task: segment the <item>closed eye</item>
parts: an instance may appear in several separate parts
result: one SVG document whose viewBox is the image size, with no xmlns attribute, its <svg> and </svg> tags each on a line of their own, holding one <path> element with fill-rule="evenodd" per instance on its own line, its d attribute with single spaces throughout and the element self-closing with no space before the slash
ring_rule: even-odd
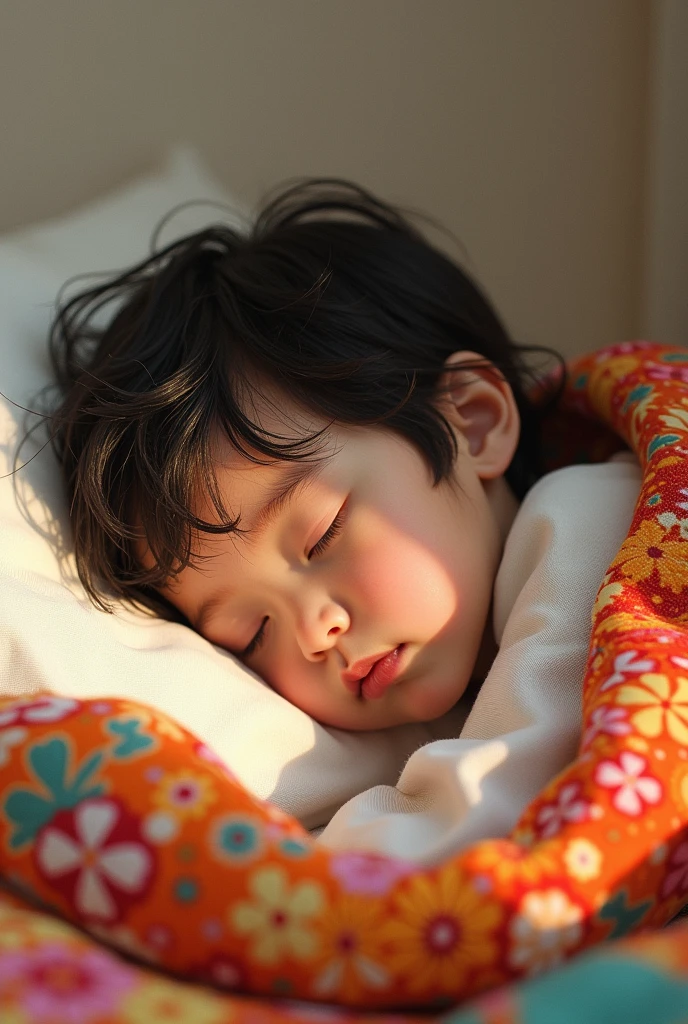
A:
<svg viewBox="0 0 688 1024">
<path fill-rule="evenodd" d="M 245 649 L 241 651 L 239 657 L 247 657 L 254 653 L 258 649 L 265 639 L 265 628 L 268 621 L 268 616 L 265 616 L 262 621 L 260 628 Z"/>
<path fill-rule="evenodd" d="M 316 555 L 321 555 L 341 530 L 344 524 L 345 516 L 346 502 L 340 509 L 335 518 L 328 529 L 308 553 L 308 560 L 310 560 Z"/>
<path fill-rule="evenodd" d="M 346 502 L 342 506 L 328 529 L 314 546 L 310 550 L 307 556 L 309 560 L 315 555 L 319 555 L 323 553 L 342 528 L 346 517 Z M 265 631 L 269 616 L 265 616 L 258 631 L 244 650 L 240 652 L 239 657 L 245 658 L 255 653 L 265 640 Z"/>
</svg>

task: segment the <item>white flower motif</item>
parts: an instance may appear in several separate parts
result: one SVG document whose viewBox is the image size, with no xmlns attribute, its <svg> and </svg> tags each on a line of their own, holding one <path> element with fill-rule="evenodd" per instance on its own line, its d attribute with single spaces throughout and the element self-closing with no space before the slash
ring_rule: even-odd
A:
<svg viewBox="0 0 688 1024">
<path fill-rule="evenodd" d="M 688 410 L 675 407 L 670 409 L 669 414 L 664 415 L 660 415 L 659 419 L 665 424 L 666 429 L 684 431 L 688 428 Z"/>
<path fill-rule="evenodd" d="M 27 737 L 27 730 L 22 727 L 12 727 L 14 728 L 5 729 L 0 732 L 0 766 L 7 764 L 10 759 L 10 755 L 11 748 L 22 742 Z"/>
<path fill-rule="evenodd" d="M 533 973 L 552 967 L 563 959 L 567 951 L 579 943 L 582 933 L 582 909 L 572 902 L 563 890 L 555 888 L 531 892 L 523 898 L 518 913 L 511 923 L 510 932 L 513 943 L 508 959 L 512 966 Z"/>
<path fill-rule="evenodd" d="M 31 723 L 54 722 L 60 720 L 73 711 L 78 705 L 78 701 L 69 698 L 48 696 L 43 696 L 18 702 L 0 712 L 0 727 L 20 721 Z"/>
<path fill-rule="evenodd" d="M 625 680 L 627 674 L 631 673 L 636 674 L 653 671 L 655 667 L 655 661 L 648 659 L 635 660 L 639 652 L 632 650 L 620 653 L 614 660 L 614 673 L 604 682 L 600 688 L 601 693 L 621 683 Z"/>
<path fill-rule="evenodd" d="M 618 761 L 610 760 L 602 761 L 598 766 L 595 773 L 595 780 L 599 785 L 616 791 L 612 798 L 612 804 L 619 812 L 635 818 L 642 813 L 645 804 L 658 804 L 662 796 L 662 788 L 659 780 L 650 775 L 643 774 L 647 766 L 647 760 L 630 751 L 623 751 L 620 755 Z"/>
<path fill-rule="evenodd" d="M 582 742 L 583 746 L 588 745 L 599 734 L 615 735 L 625 735 L 631 732 L 631 727 L 627 720 L 627 713 L 625 709 L 606 705 L 596 707 L 591 713 L 588 725 L 583 735 Z"/>
<path fill-rule="evenodd" d="M 132 895 L 144 887 L 152 869 L 150 853 L 142 844 L 131 841 L 116 841 L 109 844 L 107 839 L 118 821 L 119 811 L 115 804 L 107 800 L 91 799 L 79 804 L 74 814 L 76 838 L 53 826 L 49 826 L 40 834 L 36 847 L 36 853 L 39 866 L 48 878 L 57 878 L 78 870 L 74 899 L 76 907 L 85 916 L 109 922 L 116 918 L 118 909 L 109 887 Z"/>
</svg>

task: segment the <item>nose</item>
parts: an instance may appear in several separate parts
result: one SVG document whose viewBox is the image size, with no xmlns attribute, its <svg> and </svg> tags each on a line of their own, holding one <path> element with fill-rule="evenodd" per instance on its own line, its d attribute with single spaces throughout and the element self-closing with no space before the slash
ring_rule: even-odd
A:
<svg viewBox="0 0 688 1024">
<path fill-rule="evenodd" d="M 335 646 L 340 636 L 348 631 L 351 623 L 347 610 L 339 603 L 328 598 L 313 602 L 309 607 L 303 607 L 298 610 L 297 633 L 298 642 L 304 656 L 311 661 L 318 661 L 322 659 L 322 655 Z"/>
</svg>

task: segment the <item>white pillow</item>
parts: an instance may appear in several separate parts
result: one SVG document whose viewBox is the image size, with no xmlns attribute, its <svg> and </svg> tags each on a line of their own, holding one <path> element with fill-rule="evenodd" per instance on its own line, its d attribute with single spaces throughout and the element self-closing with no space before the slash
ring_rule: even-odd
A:
<svg viewBox="0 0 688 1024">
<path fill-rule="evenodd" d="M 47 446 L 17 475 L 0 479 L 0 694 L 28 695 L 43 689 L 73 697 L 123 697 L 154 705 L 182 723 L 211 747 L 258 797 L 271 799 L 310 828 L 324 823 L 350 796 L 376 784 L 394 784 L 408 754 L 438 733 L 437 727 L 407 726 L 378 733 L 349 733 L 323 727 L 278 696 L 234 659 L 185 627 L 120 609 L 114 616 L 95 610 L 76 579 L 70 550 L 68 515 L 56 461 Z M 24 424 L 23 414 L 10 403 L 31 404 L 38 390 L 50 381 L 46 335 L 56 294 L 67 279 L 79 273 L 120 269 L 147 256 L 153 229 L 168 210 L 190 199 L 212 199 L 236 205 L 189 148 L 178 148 L 169 155 L 160 171 L 144 177 L 66 217 L 0 237 L 0 392 L 0 475 L 8 474 Z M 181 211 L 164 230 L 165 242 L 228 216 L 224 211 L 205 205 Z M 24 447 L 22 462 L 38 451 L 45 435 Z"/>
</svg>

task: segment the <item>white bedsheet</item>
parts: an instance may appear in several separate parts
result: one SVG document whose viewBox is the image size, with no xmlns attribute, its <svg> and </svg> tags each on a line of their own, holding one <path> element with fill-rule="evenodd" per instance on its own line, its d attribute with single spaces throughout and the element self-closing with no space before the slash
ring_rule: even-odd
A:
<svg viewBox="0 0 688 1024">
<path fill-rule="evenodd" d="M 619 456 L 607 464 L 569 467 L 545 476 L 526 496 L 508 537 L 495 585 L 493 615 L 499 652 L 457 738 L 428 743 L 410 756 L 395 787 L 381 784 L 353 798 L 340 808 L 319 836 L 319 842 L 334 849 L 366 849 L 431 864 L 477 840 L 506 836 L 532 798 L 575 756 L 581 729 L 581 685 L 588 651 L 592 606 L 605 572 L 627 534 L 641 481 L 640 468 L 631 456 Z"/>
</svg>

